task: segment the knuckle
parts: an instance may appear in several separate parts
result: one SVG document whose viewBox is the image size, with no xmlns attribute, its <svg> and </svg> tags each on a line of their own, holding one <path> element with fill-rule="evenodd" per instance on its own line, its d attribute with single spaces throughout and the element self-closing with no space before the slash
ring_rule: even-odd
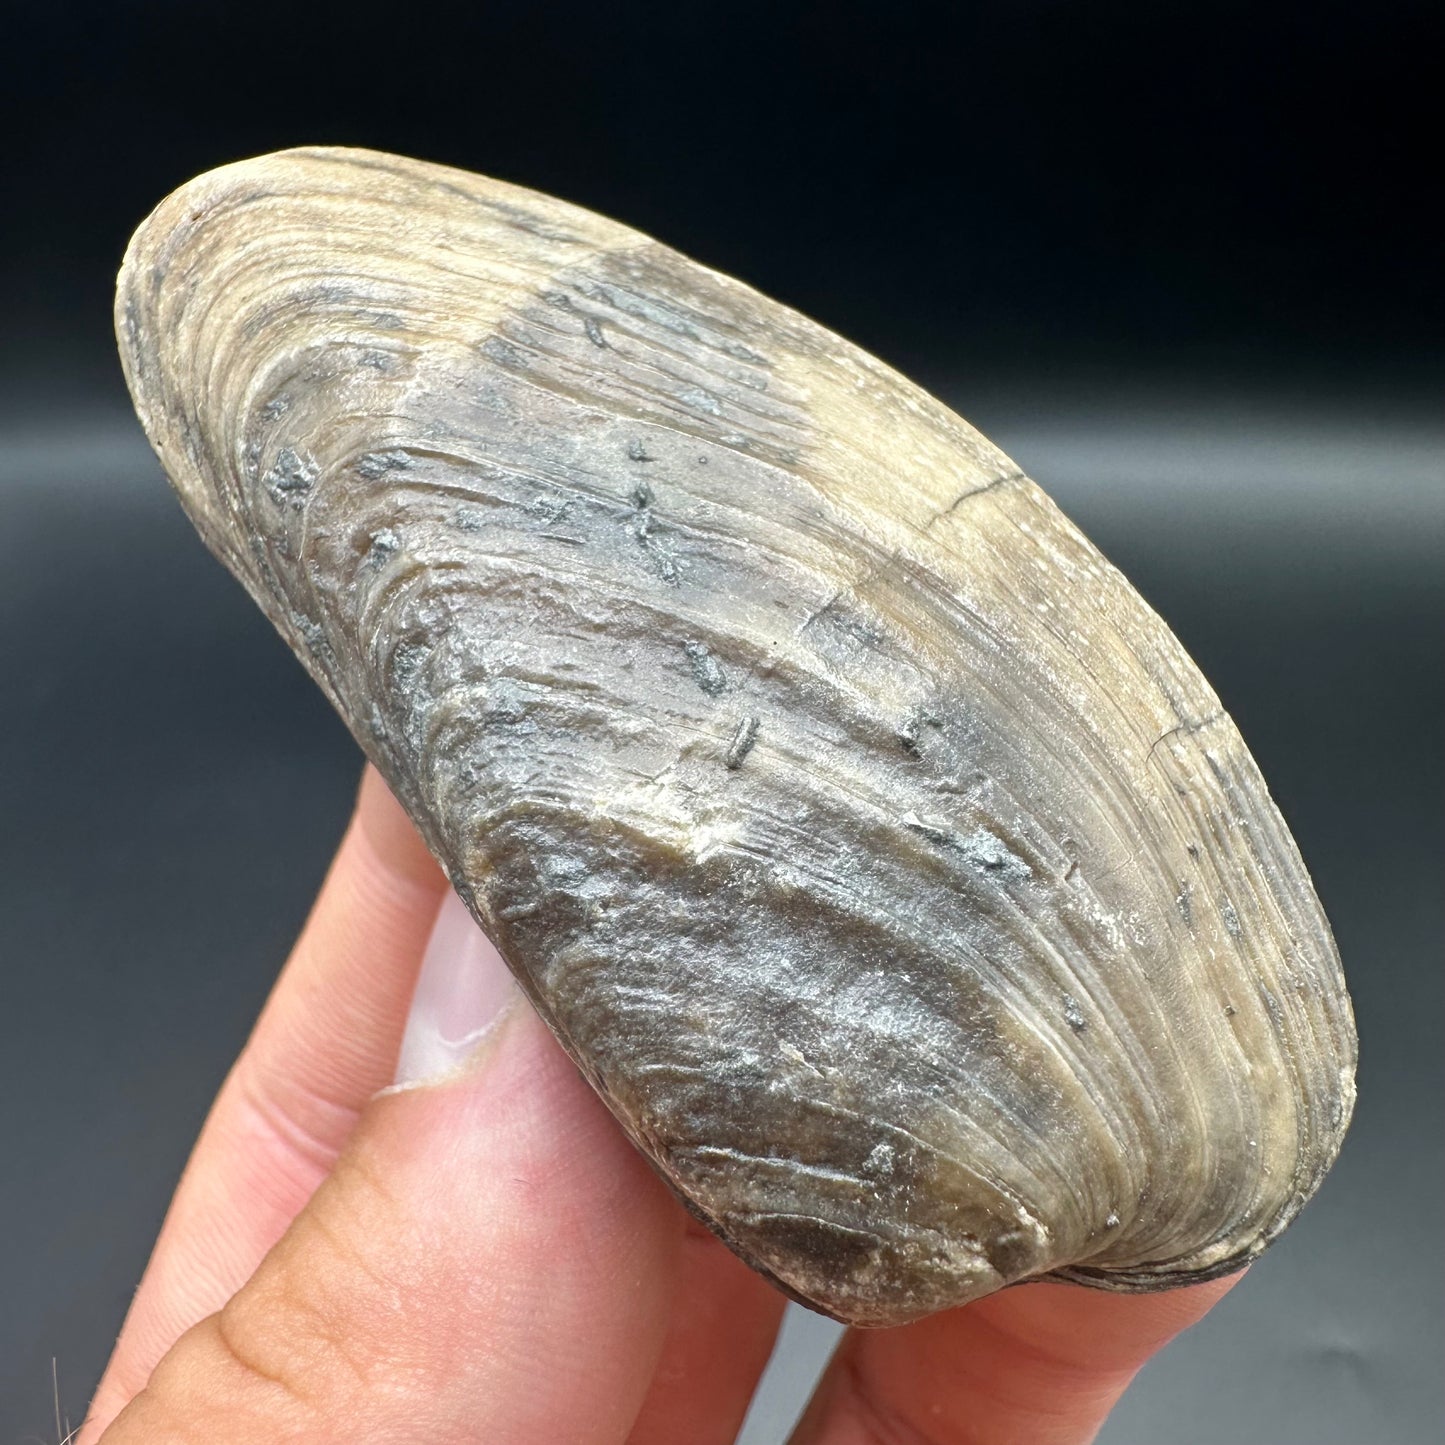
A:
<svg viewBox="0 0 1445 1445">
<path fill-rule="evenodd" d="M 273 1381 L 299 1405 L 310 1409 L 333 1408 L 340 1400 L 367 1390 L 371 1382 L 364 1325 L 370 1313 L 373 1278 L 345 1237 L 316 1218 L 307 1215 L 254 1280 L 224 1307 L 216 1318 L 220 1340 L 234 1360 L 254 1378 Z"/>
<path fill-rule="evenodd" d="M 315 1438 L 318 1419 L 314 1405 L 289 1372 L 278 1372 L 265 1354 L 256 1352 L 246 1334 L 236 1334 L 217 1313 L 191 1327 L 161 1360 L 147 1382 L 104 1433 L 105 1445 L 205 1445 L 218 1439 L 283 1441 Z"/>
<path fill-rule="evenodd" d="M 270 1412 L 300 1418 L 312 1416 L 316 1403 L 308 1390 L 306 1376 L 288 1368 L 288 1362 L 267 1349 L 261 1338 L 239 1324 L 227 1308 L 210 1319 L 210 1345 L 224 1373 L 229 1376 L 234 1396 L 254 1395 L 264 1402 Z"/>
<path fill-rule="evenodd" d="M 253 1129 L 271 1145 L 267 1152 L 281 1170 L 314 1186 L 333 1165 L 340 1141 L 347 1137 L 360 1115 L 354 1105 L 331 1098 L 325 1090 L 310 1087 L 291 1072 L 280 1073 L 252 1061 L 250 1068 L 243 1063 L 236 1076 L 238 1098 Z"/>
</svg>

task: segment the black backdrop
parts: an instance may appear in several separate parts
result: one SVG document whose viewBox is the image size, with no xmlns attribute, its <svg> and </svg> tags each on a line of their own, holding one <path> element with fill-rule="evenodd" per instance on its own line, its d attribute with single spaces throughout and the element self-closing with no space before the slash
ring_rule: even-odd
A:
<svg viewBox="0 0 1445 1445">
<path fill-rule="evenodd" d="M 49 1433 L 51 1357 L 70 1413 L 82 1409 L 194 1130 L 303 913 L 343 820 L 359 759 L 267 627 L 190 536 L 129 416 L 109 333 L 110 283 L 129 230 L 161 195 L 197 170 L 300 141 L 365 144 L 483 170 L 614 214 L 816 316 L 937 389 L 1042 480 L 1171 621 L 1236 714 L 1292 824 L 1335 922 L 1358 1004 L 1364 1053 L 1358 1121 L 1337 1173 L 1294 1231 L 1208 1323 L 1149 1370 L 1105 1440 L 1416 1444 L 1441 1430 L 1440 872 L 1441 538 L 1438 233 L 1423 202 L 1438 180 L 1429 103 L 1443 32 L 1436 5 L 1223 2 L 1204 7 L 1038 0 L 968 3 L 490 4 L 10 3 L 0 12 L 0 677 L 0 939 L 0 1443 Z"/>
<path fill-rule="evenodd" d="M 96 329 L 123 239 L 152 203 L 181 179 L 226 159 L 306 141 L 371 145 L 492 172 L 610 213 L 799 306 L 906 366 L 939 375 L 1006 362 L 1055 366 L 1124 352 L 1149 365 L 1177 366 L 1272 353 L 1335 360 L 1412 360 L 1439 335 L 1425 304 L 1436 283 L 1438 244 L 1419 202 L 1431 183 L 1429 105 L 1442 32 L 1436 5 L 1223 1 L 1207 6 L 1032 0 L 916 5 L 754 0 L 618 5 L 507 0 L 470 6 L 276 3 L 272 0 L 11 4 L 4 47 L 6 315 L 17 345 L 84 363 L 85 380 L 113 392 L 114 370 Z"/>
</svg>

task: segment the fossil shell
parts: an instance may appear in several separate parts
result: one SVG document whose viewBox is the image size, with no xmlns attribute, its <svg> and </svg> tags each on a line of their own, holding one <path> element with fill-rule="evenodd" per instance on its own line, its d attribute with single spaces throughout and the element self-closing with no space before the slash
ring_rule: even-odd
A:
<svg viewBox="0 0 1445 1445">
<path fill-rule="evenodd" d="M 1192 1282 L 1241 1267 L 1290 1222 L 1334 1159 L 1353 1104 L 1354 1032 L 1337 953 L 1301 860 L 1232 721 L 1166 626 L 1030 479 L 940 402 L 826 329 L 633 231 L 560 201 L 456 170 L 357 150 L 308 148 L 204 174 L 165 200 L 134 237 L 120 277 L 117 324 L 126 372 L 143 424 L 200 532 L 279 628 L 386 778 L 564 1046 L 668 1184 L 741 1256 L 809 1305 L 856 1324 L 896 1324 L 1044 1273 L 1124 1291 Z"/>
</svg>

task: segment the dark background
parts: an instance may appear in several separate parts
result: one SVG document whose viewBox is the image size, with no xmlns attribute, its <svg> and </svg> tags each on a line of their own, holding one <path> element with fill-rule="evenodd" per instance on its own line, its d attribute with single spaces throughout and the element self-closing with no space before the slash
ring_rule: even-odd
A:
<svg viewBox="0 0 1445 1445">
<path fill-rule="evenodd" d="M 1340 1164 L 1302 1220 L 1206 1324 L 1152 1365 L 1104 1433 L 1110 1445 L 1416 1445 L 1441 1439 L 1442 1261 L 1442 542 L 1439 233 L 1423 202 L 1439 186 L 1438 116 L 1426 113 L 1445 37 L 1436 4 L 802 3 L 376 5 L 210 3 L 9 4 L 0 10 L 0 1299 L 0 1444 L 51 1438 L 51 1357 L 66 1412 L 81 1415 L 195 1130 L 305 911 L 348 810 L 360 757 L 301 670 L 188 529 L 130 415 L 109 329 L 111 281 L 129 231 L 162 195 L 200 169 L 303 141 L 365 144 L 485 171 L 606 211 L 756 285 L 864 344 L 944 396 L 1041 480 L 1170 621 L 1235 714 L 1294 830 L 1336 926 L 1363 1039 L 1359 1112 Z M 776 1439 L 828 1330 L 797 1319 L 748 1439 Z"/>
</svg>

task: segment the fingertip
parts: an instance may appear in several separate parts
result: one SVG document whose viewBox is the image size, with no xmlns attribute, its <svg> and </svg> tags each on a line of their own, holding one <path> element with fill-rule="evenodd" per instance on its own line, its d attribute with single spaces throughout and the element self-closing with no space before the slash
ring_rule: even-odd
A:
<svg viewBox="0 0 1445 1445">
<path fill-rule="evenodd" d="M 1202 1318 L 1244 1276 L 1242 1271 L 1221 1279 L 1154 1292 L 1125 1293 L 1089 1288 L 1065 1281 L 1039 1280 L 999 1292 L 957 1313 L 970 1315 L 996 1332 L 1015 1341 L 1021 1350 L 1070 1370 L 1092 1371 L 1102 1375 L 1131 1374 L 1170 1340 Z"/>
<path fill-rule="evenodd" d="M 358 791 L 352 826 L 385 870 L 419 886 L 439 891 L 446 882 L 442 870 L 422 839 L 405 810 L 375 766 L 368 762 L 364 767 Z"/>
<path fill-rule="evenodd" d="M 1247 1265 L 1231 1274 L 1195 1285 L 1187 1285 L 1150 1295 L 1121 1297 L 1149 1303 L 1154 1317 L 1148 1322 L 1164 1333 L 1160 1345 L 1196 1322 L 1209 1312 L 1243 1280 L 1249 1269 Z"/>
<path fill-rule="evenodd" d="M 967 1348 L 993 1361 L 982 1387 L 1004 1395 L 1014 1393 L 1001 1388 L 1007 1380 L 1018 1381 L 1024 1401 L 1058 1401 L 1062 1409 L 1070 1398 L 1092 1401 L 1121 1393 L 1135 1373 L 1169 1341 L 1203 1317 L 1237 1280 L 1240 1276 L 1150 1293 L 1123 1293 L 1096 1289 L 1065 1281 L 1037 1280 L 1007 1288 L 965 1307 L 941 1314 L 897 1334 L 916 1333 L 917 1340 L 939 1369 L 952 1353 Z"/>
<path fill-rule="evenodd" d="M 966 1306 L 896 1329 L 849 1334 L 796 1436 L 794 1445 L 845 1437 L 852 1421 L 879 1421 L 903 1436 L 948 1445 L 977 1445 L 984 1441 L 1026 1439 L 1034 1445 L 1082 1445 L 1093 1440 L 1107 1414 L 1139 1369 L 1170 1340 L 1201 1318 L 1242 1276 L 1237 1274 L 1216 1281 L 1147 1294 L 1112 1293 L 1062 1281 L 1041 1280 L 1013 1286 Z"/>
</svg>

